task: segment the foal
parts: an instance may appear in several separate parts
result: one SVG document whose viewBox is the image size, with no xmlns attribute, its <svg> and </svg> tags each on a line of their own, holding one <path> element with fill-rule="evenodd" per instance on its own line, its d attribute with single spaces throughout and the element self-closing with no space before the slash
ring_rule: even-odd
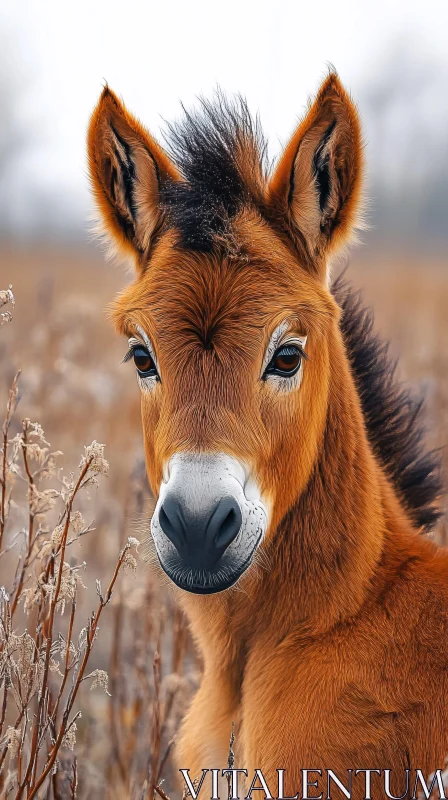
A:
<svg viewBox="0 0 448 800">
<path fill-rule="evenodd" d="M 267 170 L 264 139 L 242 100 L 230 105 L 222 96 L 170 129 L 171 158 L 106 86 L 93 114 L 88 135 L 89 166 L 94 194 L 107 234 L 121 255 L 132 257 L 136 280 L 114 301 L 113 316 L 118 332 L 127 335 L 140 389 L 148 478 L 157 503 L 150 527 L 160 566 L 175 584 L 205 666 L 202 682 L 183 724 L 177 750 L 177 765 L 200 777 L 202 769 L 225 766 L 232 720 L 236 726 L 237 766 L 262 769 L 267 782 L 276 780 L 276 769 L 286 769 L 286 793 L 298 787 L 301 768 L 358 769 L 420 769 L 428 773 L 443 766 L 448 750 L 448 554 L 422 534 L 437 521 L 440 489 L 435 460 L 421 450 L 418 407 L 396 384 L 383 345 L 372 336 L 370 318 L 344 285 L 331 285 L 330 262 L 351 238 L 360 222 L 362 151 L 358 114 L 335 74 L 329 75 L 273 170 Z"/>
</svg>

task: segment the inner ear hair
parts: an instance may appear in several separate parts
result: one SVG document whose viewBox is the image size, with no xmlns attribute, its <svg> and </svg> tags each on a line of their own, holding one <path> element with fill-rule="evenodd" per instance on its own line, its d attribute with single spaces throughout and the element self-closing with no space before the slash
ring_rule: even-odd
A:
<svg viewBox="0 0 448 800">
<path fill-rule="evenodd" d="M 323 83 L 317 96 L 285 148 L 270 182 L 268 197 L 268 203 L 275 211 L 276 219 L 281 219 L 283 228 L 289 233 L 304 263 L 323 278 L 327 279 L 328 256 L 332 256 L 347 243 L 359 225 L 362 170 L 362 152 L 360 127 L 357 112 L 349 96 L 345 91 L 336 74 L 332 73 Z"/>
<path fill-rule="evenodd" d="M 106 233 L 117 250 L 125 256 L 137 257 L 137 265 L 140 269 L 147 260 L 147 256 L 163 220 L 160 203 L 160 186 L 162 181 L 179 179 L 178 172 L 166 153 L 144 127 L 126 109 L 113 92 L 106 86 L 92 115 L 88 136 L 88 147 L 89 165 L 93 191 Z"/>
<path fill-rule="evenodd" d="M 131 152 L 131 147 L 120 135 L 111 122 L 110 127 L 110 144 L 111 150 L 110 157 L 106 157 L 104 163 L 104 170 L 106 178 L 105 189 L 110 195 L 111 200 L 115 207 L 118 221 L 128 238 L 132 239 L 140 250 L 135 233 L 136 210 L 134 195 L 134 186 L 136 179 L 136 171 Z"/>
<path fill-rule="evenodd" d="M 356 182 L 356 155 L 349 121 L 344 113 L 335 114 L 331 107 L 321 120 L 307 132 L 298 146 L 291 173 L 291 183 L 289 193 L 289 202 L 293 222 L 303 235 L 310 255 L 314 256 L 328 247 L 333 233 L 344 220 L 344 212 Z"/>
<path fill-rule="evenodd" d="M 155 159 L 146 144 L 137 138 L 132 130 L 124 130 L 123 120 L 110 119 L 105 133 L 102 175 L 104 190 L 109 199 L 116 221 L 127 240 L 131 242 L 138 254 L 142 255 L 147 251 L 150 241 L 161 221 L 159 206 L 159 195 L 160 173 Z"/>
<path fill-rule="evenodd" d="M 330 124 L 324 134 L 319 144 L 314 153 L 313 162 L 314 173 L 317 187 L 320 212 L 324 212 L 330 197 L 332 185 L 332 180 L 330 172 L 330 162 L 329 141 L 336 125 L 336 118 Z M 321 231 L 323 228 L 323 222 L 321 222 Z"/>
</svg>

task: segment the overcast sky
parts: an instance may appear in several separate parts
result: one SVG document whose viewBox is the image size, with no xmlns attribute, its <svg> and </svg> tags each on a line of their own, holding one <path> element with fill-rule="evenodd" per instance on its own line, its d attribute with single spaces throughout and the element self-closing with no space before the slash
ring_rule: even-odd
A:
<svg viewBox="0 0 448 800">
<path fill-rule="evenodd" d="M 270 139 L 270 153 L 274 156 L 293 128 L 310 94 L 315 92 L 330 62 L 335 65 L 344 83 L 356 94 L 375 85 L 390 53 L 404 45 L 419 71 L 430 58 L 448 73 L 448 0 L 325 0 L 306 2 L 283 0 L 175 0 L 154 2 L 147 0 L 79 0 L 75 3 L 58 0 L 22 0 L 17 3 L 2 1 L 0 8 L 0 42 L 1 78 L 12 91 L 13 110 L 27 145 L 15 164 L 11 206 L 25 211 L 41 198 L 59 198 L 62 207 L 68 196 L 76 211 L 84 213 L 88 200 L 85 160 L 85 131 L 90 113 L 105 81 L 122 96 L 126 104 L 156 135 L 164 118 L 169 120 L 179 115 L 179 101 L 191 106 L 198 94 L 209 95 L 217 83 L 229 93 L 238 91 L 247 96 L 252 111 L 259 111 L 263 125 Z M 440 96 L 440 103 L 447 109 L 447 100 Z"/>
</svg>

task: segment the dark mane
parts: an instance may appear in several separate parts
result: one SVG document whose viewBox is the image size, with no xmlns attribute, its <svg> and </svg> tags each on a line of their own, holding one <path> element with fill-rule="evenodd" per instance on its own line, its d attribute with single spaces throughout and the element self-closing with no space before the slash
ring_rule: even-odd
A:
<svg viewBox="0 0 448 800">
<path fill-rule="evenodd" d="M 184 109 L 184 120 L 174 124 L 168 124 L 167 145 L 169 151 L 184 178 L 183 182 L 167 182 L 162 188 L 162 202 L 167 210 L 169 222 L 178 232 L 180 245 L 205 253 L 211 250 L 218 236 L 225 234 L 231 219 L 242 205 L 256 200 L 257 179 L 261 183 L 266 170 L 266 145 L 258 119 L 251 117 L 246 102 L 240 95 L 230 102 L 221 92 L 216 91 L 214 103 L 201 98 L 199 111 L 189 112 Z"/>
<path fill-rule="evenodd" d="M 396 364 L 389 356 L 388 347 L 373 331 L 373 312 L 363 306 L 360 293 L 355 292 L 340 276 L 333 285 L 332 292 L 342 311 L 340 326 L 360 398 L 369 440 L 374 451 L 393 483 L 414 524 L 426 531 L 431 529 L 442 515 L 439 504 L 443 489 L 439 453 L 426 451 L 424 446 L 423 401 L 413 395 L 397 381 Z"/>
</svg>

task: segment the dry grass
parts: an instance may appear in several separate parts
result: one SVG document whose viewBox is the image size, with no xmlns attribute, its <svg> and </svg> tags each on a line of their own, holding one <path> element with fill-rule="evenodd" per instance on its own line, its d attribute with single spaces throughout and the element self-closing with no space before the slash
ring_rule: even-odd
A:
<svg viewBox="0 0 448 800">
<path fill-rule="evenodd" d="M 8 594 L 2 600 L 2 629 L 11 670 L 0 692 L 2 792 L 10 785 L 9 797 L 82 798 L 153 798 L 156 785 L 164 778 L 159 794 L 177 797 L 171 743 L 201 670 L 183 619 L 168 586 L 162 586 L 140 561 L 134 575 L 132 558 L 138 558 L 128 540 L 147 535 L 150 503 L 142 457 L 139 396 L 131 365 L 120 363 L 126 348 L 109 327 L 103 310 L 127 278 L 92 251 L 14 250 L 0 249 L 0 288 L 12 283 L 16 301 L 12 320 L 0 330 L 1 385 L 0 404 L 6 410 L 9 390 L 19 368 L 18 396 L 13 389 L 7 432 L 2 435 L 6 464 L 2 487 L 0 581 Z M 445 264 L 433 260 L 422 265 L 400 257 L 381 258 L 372 263 L 354 258 L 348 276 L 365 289 L 366 299 L 376 305 L 378 328 L 393 340 L 393 351 L 400 356 L 400 374 L 423 387 L 428 405 L 429 443 L 444 447 L 448 439 L 448 328 L 448 271 Z M 104 456 L 98 445 L 84 454 L 78 488 L 80 456 L 84 442 L 105 442 L 109 469 L 97 489 L 91 481 Z M 0 319 L 7 323 L 11 306 L 7 295 L 0 294 Z M 53 457 L 40 429 L 28 421 L 39 421 L 48 440 L 65 455 Z M 443 524 L 436 535 L 447 540 Z M 39 789 L 38 782 L 47 769 L 49 773 Z"/>
<path fill-rule="evenodd" d="M 131 371 L 120 365 L 124 349 L 105 322 L 104 307 L 118 286 L 119 275 L 99 264 L 49 254 L 45 267 L 35 269 L 40 257 L 7 253 L 5 269 L 12 273 L 17 304 L 12 323 L 2 327 L 0 343 L 3 373 L 1 403 L 9 408 L 2 437 L 0 515 L 0 584 L 6 588 L 2 596 L 0 650 L 0 795 L 17 798 L 154 798 L 154 791 L 171 794 L 176 783 L 171 758 L 173 739 L 191 692 L 196 686 L 200 669 L 184 621 L 169 589 L 160 586 L 144 565 L 136 563 L 135 538 L 147 535 L 150 501 L 141 454 L 138 392 Z M 106 442 L 111 464 L 107 468 L 102 445 L 87 446 L 80 465 L 80 443 L 96 438 Z M 22 373 L 9 396 L 4 387 L 20 362 Z M 7 291 L 2 306 L 1 313 L 11 310 Z M 47 438 L 58 442 L 56 452 L 47 444 Z M 99 487 L 94 484 L 99 473 L 106 473 Z M 64 474 L 58 465 L 64 461 L 70 471 Z"/>
</svg>

